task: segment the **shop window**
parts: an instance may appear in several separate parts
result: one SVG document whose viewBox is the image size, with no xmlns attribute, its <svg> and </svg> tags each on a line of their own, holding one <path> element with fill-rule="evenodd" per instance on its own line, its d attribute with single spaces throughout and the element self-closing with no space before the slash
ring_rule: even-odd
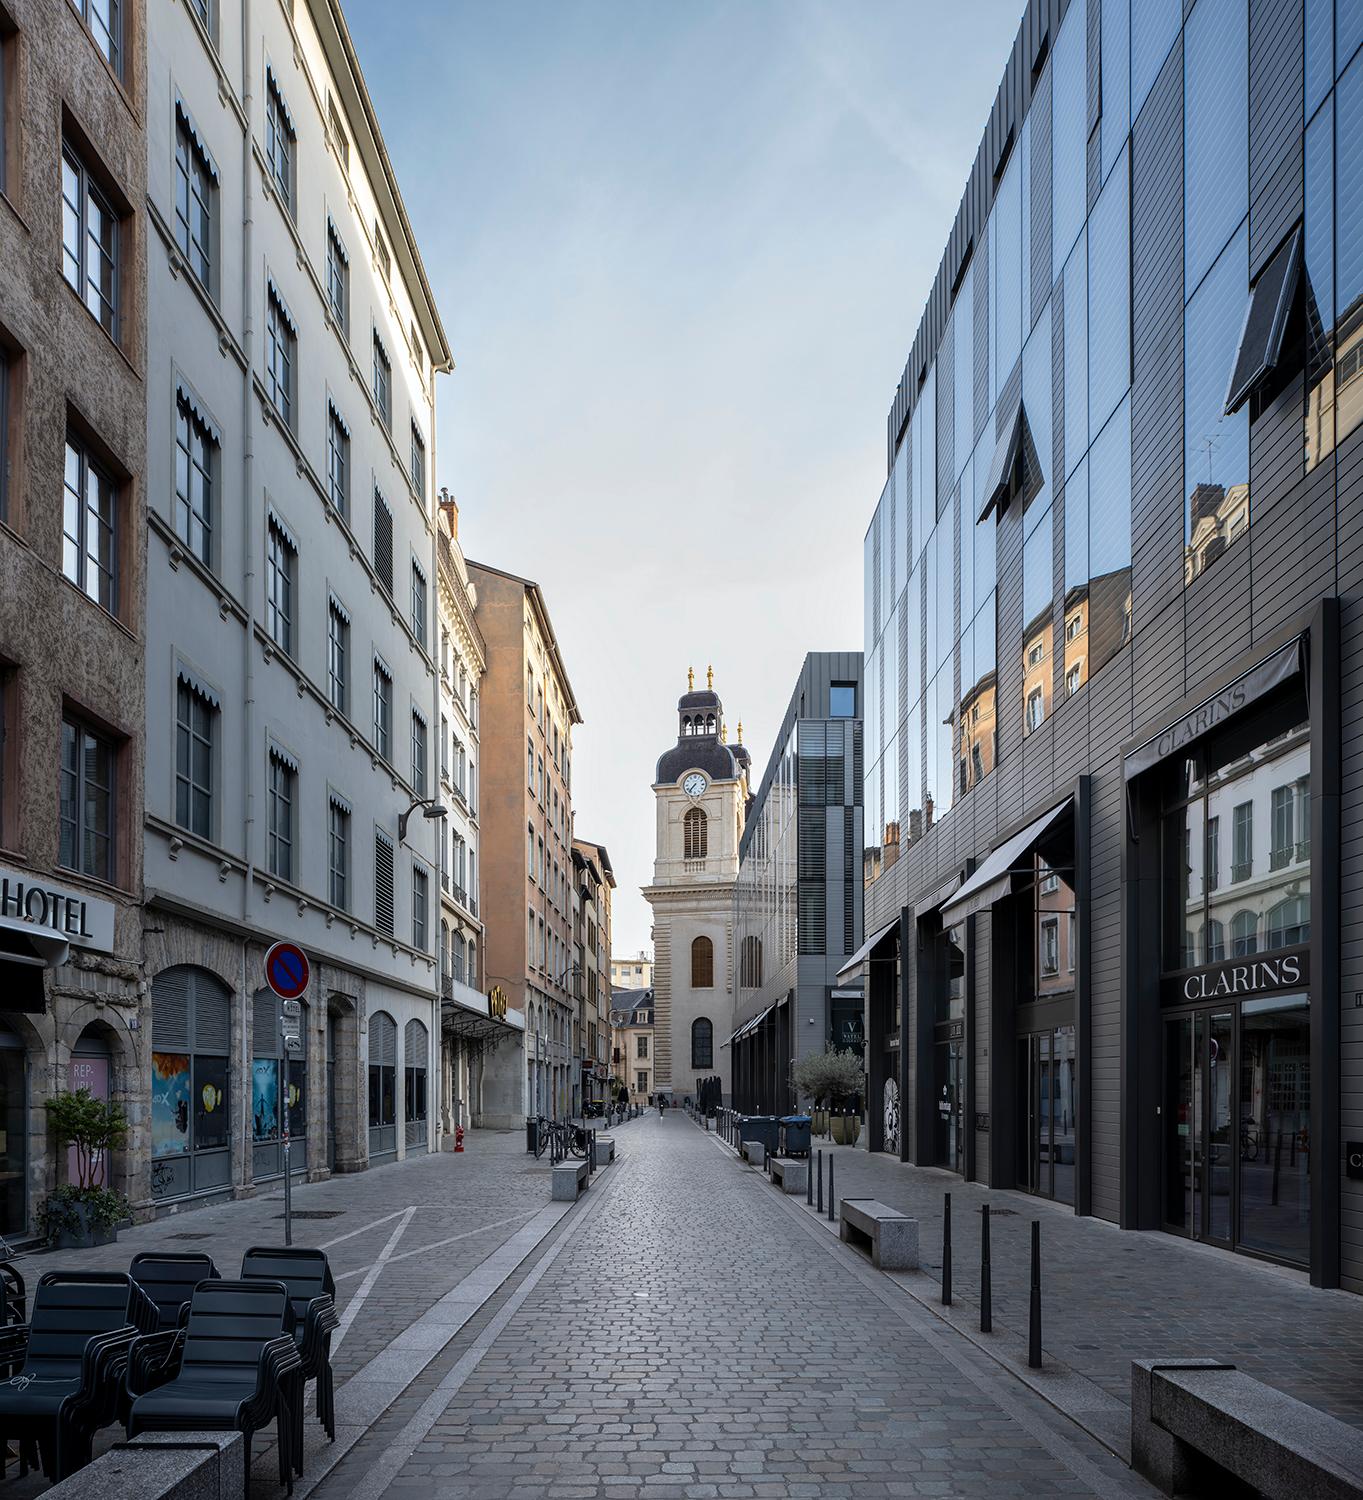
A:
<svg viewBox="0 0 1363 1500">
<path fill-rule="evenodd" d="M 230 992 L 222 980 L 204 970 L 179 966 L 157 975 L 152 984 L 151 1194 L 157 1200 L 224 1188 L 230 1183 L 228 1067 L 229 1046 Z"/>
<path fill-rule="evenodd" d="M 370 1018 L 368 1040 L 368 1110 L 370 1158 L 393 1155 L 396 1151 L 396 1118 L 397 1024 L 387 1012 L 377 1011 Z"/>
<path fill-rule="evenodd" d="M 272 992 L 260 991 L 254 996 L 252 1014 L 252 1118 L 253 1174 L 257 1180 L 278 1174 L 283 1169 L 282 1132 L 286 1123 L 291 1141 L 291 1167 L 306 1168 L 306 1061 L 303 1055 L 285 1051 L 280 1033 L 279 1002 Z M 301 1035 L 307 1037 L 307 1021 L 304 1007 Z"/>
<path fill-rule="evenodd" d="M 198 131 L 183 104 L 176 100 L 176 146 L 175 169 L 176 181 L 175 226 L 176 242 L 186 263 L 203 288 L 211 294 L 214 289 L 214 257 L 215 253 L 218 175 L 216 167 Z"/>
<path fill-rule="evenodd" d="M 108 882 L 115 881 L 117 866 L 116 780 L 118 748 L 112 739 L 78 720 L 66 717 L 62 723 L 59 820 L 60 824 L 59 863 L 65 868 Z"/>
<path fill-rule="evenodd" d="M 426 1149 L 428 1109 L 428 1030 L 420 1020 L 412 1019 L 407 1022 L 404 1033 L 404 1103 L 405 1141 L 409 1153 Z"/>
<path fill-rule="evenodd" d="M 691 985 L 693 989 L 712 988 L 714 983 L 714 960 L 712 940 L 706 936 L 699 936 L 691 943 Z"/>
</svg>

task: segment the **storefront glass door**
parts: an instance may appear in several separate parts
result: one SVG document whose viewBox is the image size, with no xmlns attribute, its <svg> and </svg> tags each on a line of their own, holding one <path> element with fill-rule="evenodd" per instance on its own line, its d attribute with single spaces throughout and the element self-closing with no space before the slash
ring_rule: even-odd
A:
<svg viewBox="0 0 1363 1500">
<path fill-rule="evenodd" d="M 937 1089 L 935 1129 L 935 1164 L 957 1172 L 964 1172 L 963 1154 L 964 1134 L 961 1123 L 961 1114 L 964 1085 L 963 1041 L 957 1039 L 937 1041 L 935 1048 L 935 1074 Z"/>
<path fill-rule="evenodd" d="M 1164 1196 L 1166 1229 L 1191 1237 L 1304 1265 L 1309 1258 L 1309 1008 L 1306 995 L 1248 1000 L 1231 1009 L 1208 1008 L 1167 1017 L 1164 1024 Z"/>
<path fill-rule="evenodd" d="M 1074 1026 L 1063 1026 L 1019 1038 L 1018 1047 L 1020 1126 L 1019 1186 L 1028 1191 L 1073 1205 L 1075 1198 L 1075 1108 L 1077 1101 L 1077 1059 Z"/>
</svg>

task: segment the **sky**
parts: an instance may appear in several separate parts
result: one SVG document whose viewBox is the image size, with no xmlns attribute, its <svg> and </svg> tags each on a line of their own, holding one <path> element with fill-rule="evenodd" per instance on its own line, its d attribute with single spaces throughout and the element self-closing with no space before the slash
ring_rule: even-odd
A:
<svg viewBox="0 0 1363 1500">
<path fill-rule="evenodd" d="M 886 418 L 1021 16 L 1021 0 L 835 0 L 344 0 L 344 7 L 456 363 L 437 388 L 436 480 L 457 498 L 465 555 L 539 581 L 585 723 L 574 733 L 573 790 L 577 835 L 607 845 L 615 872 L 614 952 L 650 948 L 649 909 L 638 891 L 653 876 L 656 758 L 674 743 L 687 668 L 713 666 L 732 741 L 741 720 L 757 787 L 806 651 L 862 648 L 862 541 L 885 479 Z"/>
</svg>

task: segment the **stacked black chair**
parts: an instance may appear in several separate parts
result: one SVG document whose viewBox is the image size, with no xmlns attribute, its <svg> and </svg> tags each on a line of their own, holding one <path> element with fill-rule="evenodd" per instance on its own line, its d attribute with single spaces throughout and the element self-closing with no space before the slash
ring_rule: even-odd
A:
<svg viewBox="0 0 1363 1500">
<path fill-rule="evenodd" d="M 133 1397 L 127 1421 L 128 1438 L 147 1431 L 242 1431 L 244 1438 L 245 1495 L 249 1497 L 252 1436 L 276 1422 L 279 1480 L 292 1493 L 295 1459 L 293 1449 L 302 1392 L 301 1363 L 293 1336 L 293 1313 L 287 1288 L 279 1281 L 210 1279 L 200 1282 L 193 1292 L 177 1372 L 167 1382 Z"/>
<path fill-rule="evenodd" d="M 0 1386 L 0 1442 L 19 1440 L 21 1475 L 27 1472 L 34 1443 L 43 1473 L 55 1483 L 90 1461 L 93 1433 L 116 1419 L 130 1350 L 138 1336 L 156 1329 L 156 1307 L 126 1273 L 50 1272 L 41 1277 L 34 1294 L 21 1368 Z"/>
<path fill-rule="evenodd" d="M 220 1278 L 211 1256 L 202 1252 L 139 1253 L 130 1263 L 129 1274 L 155 1304 L 158 1315 L 158 1328 L 153 1335 L 139 1340 L 127 1371 L 127 1389 L 130 1397 L 154 1388 L 171 1378 L 178 1367 L 190 1302 L 195 1288 L 201 1281 Z"/>
<path fill-rule="evenodd" d="M 253 1247 L 244 1253 L 241 1272 L 243 1279 L 264 1278 L 283 1282 L 288 1289 L 295 1317 L 295 1335 L 302 1364 L 302 1381 L 316 1379 L 316 1414 L 330 1440 L 335 1441 L 334 1379 L 330 1359 L 331 1336 L 340 1323 L 335 1307 L 335 1283 L 324 1251 L 301 1247 Z M 296 1452 L 301 1465 L 303 1448 L 300 1402 Z"/>
</svg>

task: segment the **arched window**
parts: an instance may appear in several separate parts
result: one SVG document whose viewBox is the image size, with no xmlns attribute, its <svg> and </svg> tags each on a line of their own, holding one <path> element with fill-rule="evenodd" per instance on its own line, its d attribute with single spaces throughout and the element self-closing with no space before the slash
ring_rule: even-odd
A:
<svg viewBox="0 0 1363 1500">
<path fill-rule="evenodd" d="M 218 977 L 200 968 L 176 966 L 157 975 L 152 984 L 152 1057 L 151 1108 L 152 1198 L 172 1198 L 231 1185 L 229 1079 L 231 991 Z"/>
<path fill-rule="evenodd" d="M 716 731 L 716 719 L 714 714 L 709 714 L 706 720 L 706 734 L 713 735 Z"/>
<path fill-rule="evenodd" d="M 396 1154 L 396 1084 L 398 1033 L 395 1019 L 385 1012 L 377 1011 L 370 1016 L 368 1034 L 368 1109 L 370 1161 L 393 1158 Z"/>
<path fill-rule="evenodd" d="M 1208 921 L 1205 933 L 1206 962 L 1222 962 L 1226 956 L 1224 926 L 1218 919 L 1213 918 Z"/>
<path fill-rule="evenodd" d="M 707 1017 L 699 1017 L 693 1021 L 691 1029 L 691 1064 L 693 1069 L 709 1070 L 713 1065 L 713 1024 Z"/>
<path fill-rule="evenodd" d="M 760 938 L 750 935 L 744 937 L 741 950 L 740 963 L 740 986 L 748 988 L 759 988 L 762 983 L 762 946 Z"/>
<path fill-rule="evenodd" d="M 428 1093 L 427 1087 L 428 1037 L 427 1027 L 418 1019 L 412 1019 L 407 1022 L 404 1033 L 404 1108 L 406 1149 L 408 1156 L 423 1153 L 427 1148 L 427 1127 Z"/>
<path fill-rule="evenodd" d="M 1267 916 L 1265 946 L 1267 950 L 1308 943 L 1310 939 L 1310 903 L 1308 897 L 1299 895 L 1286 898 L 1271 908 Z"/>
<path fill-rule="evenodd" d="M 705 936 L 699 936 L 693 940 L 691 947 L 691 988 L 712 988 L 714 983 L 714 968 L 713 945 L 711 939 Z"/>
<path fill-rule="evenodd" d="M 698 808 L 691 808 L 686 813 L 683 820 L 684 832 L 684 858 L 689 859 L 704 859 L 707 854 L 708 841 L 707 818 L 704 812 Z"/>
<path fill-rule="evenodd" d="M 1257 950 L 1257 921 L 1256 914 L 1249 910 L 1241 910 L 1233 917 L 1231 925 L 1232 943 L 1231 942 L 1232 955 L 1237 957 L 1253 955 Z"/>
</svg>

